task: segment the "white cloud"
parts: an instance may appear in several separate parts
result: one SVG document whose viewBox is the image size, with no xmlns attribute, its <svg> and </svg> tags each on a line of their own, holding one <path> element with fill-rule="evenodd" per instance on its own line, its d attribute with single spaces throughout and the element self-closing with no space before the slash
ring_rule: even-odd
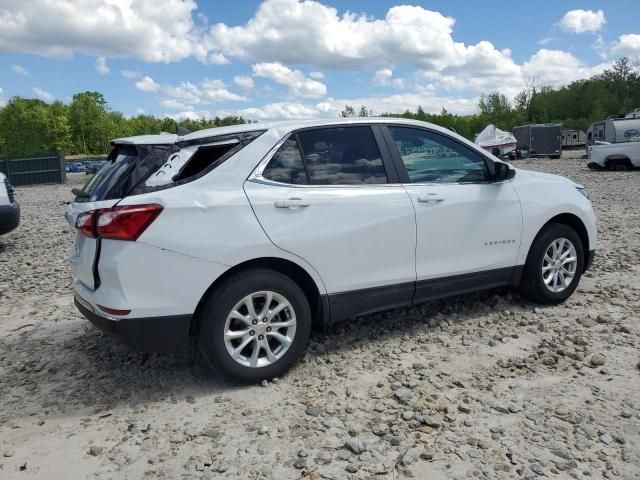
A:
<svg viewBox="0 0 640 480">
<path fill-rule="evenodd" d="M 144 109 L 140 107 L 139 106 L 136 110 L 136 114 L 141 115 L 147 114 L 146 113 L 145 109 Z"/>
<path fill-rule="evenodd" d="M 401 78 L 393 78 L 393 71 L 388 68 L 377 70 L 373 77 L 372 81 L 375 85 L 386 86 L 392 86 L 398 88 L 403 88 L 405 85 L 405 81 Z"/>
<path fill-rule="evenodd" d="M 296 0 L 267 0 L 260 4 L 256 13 L 245 25 L 233 26 L 219 23 L 210 28 L 207 45 L 211 48 L 231 57 L 242 59 L 255 59 L 261 62 L 277 62 L 288 65 L 308 64 L 323 68 L 356 70 L 364 68 L 378 69 L 390 68 L 398 64 L 408 64 L 420 67 L 441 70 L 449 66 L 464 64 L 468 47 L 452 39 L 452 30 L 455 20 L 439 13 L 416 6 L 401 5 L 390 8 L 383 19 L 375 19 L 368 16 L 347 12 L 340 16 L 336 9 L 311 0 L 300 2 Z"/>
<path fill-rule="evenodd" d="M 309 77 L 318 80 L 323 80 L 325 77 L 324 73 L 320 71 L 313 71 L 308 73 Z"/>
<path fill-rule="evenodd" d="M 563 30 L 574 33 L 594 33 L 600 31 L 606 22 L 605 16 L 603 10 L 594 11 L 590 10 L 576 9 L 567 12 L 562 19 L 557 22 L 556 25 Z"/>
<path fill-rule="evenodd" d="M 41 99 L 45 102 L 50 103 L 54 101 L 55 100 L 55 96 L 49 92 L 46 91 L 37 87 L 34 87 L 33 90 L 37 98 Z"/>
<path fill-rule="evenodd" d="M 253 65 L 252 69 L 255 76 L 268 78 L 286 87 L 291 95 L 302 97 L 317 98 L 326 95 L 326 85 L 316 80 L 308 78 L 299 70 L 293 70 L 277 62 L 266 62 Z"/>
<path fill-rule="evenodd" d="M 102 75 L 107 75 L 110 73 L 110 69 L 107 64 L 106 58 L 104 57 L 98 57 L 96 60 L 95 67 L 96 71 Z"/>
<path fill-rule="evenodd" d="M 120 72 L 123 77 L 131 79 L 136 79 L 142 77 L 142 76 L 141 72 L 124 69 Z"/>
<path fill-rule="evenodd" d="M 206 61 L 209 64 L 222 65 L 230 63 L 230 61 L 223 54 L 219 53 L 212 53 L 207 56 Z"/>
<path fill-rule="evenodd" d="M 538 85 L 557 86 L 567 84 L 573 81 L 588 78 L 599 73 L 610 65 L 602 64 L 593 67 L 589 67 L 571 54 L 563 51 L 542 49 L 532 56 L 522 67 L 523 74 L 525 78 L 532 78 Z"/>
<path fill-rule="evenodd" d="M 233 80 L 235 84 L 243 88 L 250 89 L 254 88 L 254 83 L 253 78 L 247 75 L 236 75 Z"/>
<path fill-rule="evenodd" d="M 11 66 L 12 71 L 17 74 L 25 76 L 30 76 L 30 72 L 24 67 L 23 66 L 18 64 L 15 64 Z"/>
<path fill-rule="evenodd" d="M 619 57 L 623 56 L 630 57 L 633 59 L 640 59 L 640 34 L 624 34 L 619 37 L 611 49 L 611 54 Z"/>
<path fill-rule="evenodd" d="M 193 56 L 205 62 L 207 53 L 199 40 L 200 33 L 194 23 L 192 13 L 197 7 L 194 0 L 164 0 L 160 8 L 157 2 L 146 0 L 86 0 L 77 1 L 43 0 L 15 1 L 5 0 L 0 3 L 0 51 L 20 52 L 55 57 L 69 57 L 78 52 L 100 56 L 134 57 L 149 62 L 172 62 Z"/>
<path fill-rule="evenodd" d="M 157 87 L 156 89 L 160 94 L 160 105 L 165 108 L 173 110 L 183 110 L 194 111 L 196 106 L 213 104 L 220 102 L 243 102 L 247 100 L 245 97 L 232 92 L 227 89 L 227 85 L 222 81 L 218 79 L 211 79 L 205 78 L 198 85 L 188 81 L 183 81 L 176 85 L 160 85 L 154 82 Z"/>
<path fill-rule="evenodd" d="M 144 76 L 142 79 L 135 83 L 135 87 L 140 90 L 148 92 L 155 92 L 160 89 L 160 85 L 155 82 L 150 76 Z"/>
<path fill-rule="evenodd" d="M 606 45 L 602 35 L 598 34 L 596 39 L 590 47 L 603 59 L 607 59 L 609 54 L 607 45 Z"/>
<path fill-rule="evenodd" d="M 547 45 L 554 40 L 555 40 L 554 37 L 544 37 L 538 40 L 538 44 L 542 46 L 546 46 Z"/>
<path fill-rule="evenodd" d="M 6 98 L 4 94 L 4 92 L 2 88 L 0 88 L 0 107 L 4 107 L 6 104 Z"/>
</svg>

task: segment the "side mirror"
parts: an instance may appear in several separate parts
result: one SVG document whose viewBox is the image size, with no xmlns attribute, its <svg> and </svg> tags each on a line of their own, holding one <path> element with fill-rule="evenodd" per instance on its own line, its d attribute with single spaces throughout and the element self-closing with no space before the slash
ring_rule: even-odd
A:
<svg viewBox="0 0 640 480">
<path fill-rule="evenodd" d="M 515 169 L 511 168 L 508 164 L 500 162 L 495 162 L 494 166 L 495 170 L 495 182 L 503 181 L 514 178 L 516 173 Z"/>
</svg>

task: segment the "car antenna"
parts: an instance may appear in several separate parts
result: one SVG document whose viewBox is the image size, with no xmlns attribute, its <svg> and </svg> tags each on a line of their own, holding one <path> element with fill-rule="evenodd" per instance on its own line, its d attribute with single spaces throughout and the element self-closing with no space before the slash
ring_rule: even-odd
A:
<svg viewBox="0 0 640 480">
<path fill-rule="evenodd" d="M 184 136 L 190 133 L 192 133 L 191 130 L 188 129 L 179 125 L 177 121 L 176 123 L 176 134 L 179 136 Z"/>
</svg>

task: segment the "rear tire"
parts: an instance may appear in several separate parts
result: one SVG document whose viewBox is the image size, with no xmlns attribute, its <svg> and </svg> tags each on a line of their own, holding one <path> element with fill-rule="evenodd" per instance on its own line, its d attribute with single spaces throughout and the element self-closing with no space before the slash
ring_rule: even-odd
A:
<svg viewBox="0 0 640 480">
<path fill-rule="evenodd" d="M 625 158 L 619 158 L 607 160 L 606 165 L 608 169 L 616 171 L 624 171 L 631 170 L 633 167 L 629 159 Z"/>
<path fill-rule="evenodd" d="M 308 301 L 302 289 L 290 278 L 278 272 L 265 269 L 255 269 L 238 273 L 228 279 L 210 294 L 199 314 L 200 325 L 198 339 L 201 353 L 210 365 L 229 381 L 248 384 L 283 375 L 290 368 L 303 352 L 309 340 L 312 318 Z"/>
<path fill-rule="evenodd" d="M 584 251 L 580 237 L 572 228 L 564 224 L 550 223 L 541 230 L 531 246 L 524 269 L 522 280 L 520 286 L 521 293 L 526 297 L 534 301 L 545 304 L 556 304 L 564 301 L 574 292 L 577 287 L 584 269 Z"/>
</svg>

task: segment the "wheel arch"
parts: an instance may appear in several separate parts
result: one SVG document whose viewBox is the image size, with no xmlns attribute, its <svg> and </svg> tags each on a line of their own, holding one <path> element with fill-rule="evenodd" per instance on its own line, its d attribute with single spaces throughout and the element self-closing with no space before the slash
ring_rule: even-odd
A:
<svg viewBox="0 0 640 480">
<path fill-rule="evenodd" d="M 583 246 L 583 264 L 585 271 L 588 264 L 590 245 L 588 231 L 583 221 L 577 216 L 571 213 L 561 213 L 548 220 L 539 230 L 529 248 L 530 251 L 533 245 L 533 244 L 545 227 L 552 223 L 563 224 L 573 229 L 578 234 Z"/>
<path fill-rule="evenodd" d="M 621 154 L 613 154 L 606 157 L 604 162 L 607 167 L 609 162 L 618 162 L 618 161 L 626 163 L 630 166 L 632 167 L 633 166 L 630 159 L 627 155 Z"/>
<path fill-rule="evenodd" d="M 294 262 L 283 258 L 275 257 L 261 257 L 242 262 L 228 269 L 213 282 L 207 289 L 202 296 L 196 308 L 192 319 L 190 331 L 191 335 L 197 334 L 199 327 L 200 312 L 208 296 L 217 288 L 234 275 L 247 270 L 261 268 L 275 271 L 287 276 L 297 283 L 303 291 L 309 303 L 313 318 L 313 323 L 319 325 L 323 325 L 329 317 L 329 306 L 325 296 L 322 295 L 318 286 L 311 275 L 302 267 Z"/>
</svg>

